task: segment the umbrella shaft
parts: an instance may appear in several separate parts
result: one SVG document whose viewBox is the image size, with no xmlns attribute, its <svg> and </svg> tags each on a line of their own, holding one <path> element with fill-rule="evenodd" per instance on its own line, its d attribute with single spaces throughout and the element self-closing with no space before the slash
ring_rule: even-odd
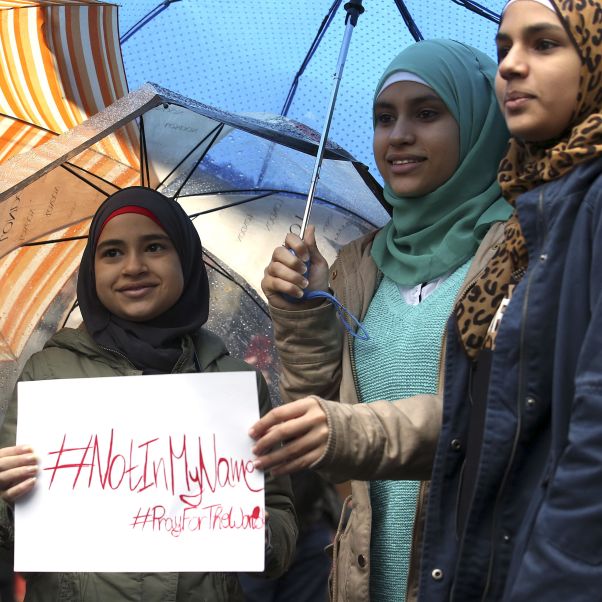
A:
<svg viewBox="0 0 602 602">
<path fill-rule="evenodd" d="M 327 141 L 339 87 L 354 27 L 353 19 L 348 19 L 346 26 L 343 41 L 339 54 L 338 62 L 334 76 L 334 84 L 331 95 L 324 127 L 323 128 L 317 153 L 308 194 L 303 218 L 300 231 L 300 237 L 303 239 L 309 220 L 316 190 L 325 147 Z"/>
</svg>

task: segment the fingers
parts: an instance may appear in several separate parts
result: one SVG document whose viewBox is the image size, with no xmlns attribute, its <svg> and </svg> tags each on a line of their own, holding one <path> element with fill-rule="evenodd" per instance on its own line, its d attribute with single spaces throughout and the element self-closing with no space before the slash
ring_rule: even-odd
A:
<svg viewBox="0 0 602 602">
<path fill-rule="evenodd" d="M 273 476 L 279 476 L 293 473 L 308 468 L 322 456 L 326 447 L 327 437 L 327 428 L 324 432 L 310 431 L 303 436 L 293 440 L 265 455 L 257 458 L 255 464 L 258 469 L 265 470 L 270 470 Z"/>
<path fill-rule="evenodd" d="M 264 447 L 263 442 L 259 440 L 276 426 L 281 426 L 280 432 L 288 427 L 285 425 L 290 421 L 304 415 L 315 406 L 320 407 L 316 398 L 312 397 L 308 397 L 274 408 L 253 425 L 249 431 L 250 436 L 254 438 L 257 442 L 255 447 L 260 450 Z"/>
<path fill-rule="evenodd" d="M 30 491 L 33 487 L 36 480 L 35 476 L 38 470 L 38 461 L 30 446 L 14 446 L 0 449 L 0 497 L 7 502 L 12 503 L 19 497 Z"/>
<path fill-rule="evenodd" d="M 294 303 L 286 301 L 281 295 L 285 294 L 295 298 L 302 298 L 304 289 L 308 286 L 308 281 L 304 275 L 307 269 L 303 261 L 297 256 L 290 252 L 289 248 L 281 246 L 274 250 L 271 261 L 264 271 L 264 277 L 261 282 L 262 290 L 272 305 L 286 309 L 293 309 Z M 305 252 L 309 258 L 309 252 Z"/>
<path fill-rule="evenodd" d="M 326 415 L 316 398 L 307 398 L 276 408 L 266 415 L 251 428 L 250 433 L 257 441 L 252 451 L 257 455 L 255 466 L 263 470 L 271 469 L 273 475 L 287 474 L 308 467 L 320 458 L 326 448 L 329 433 Z"/>
</svg>

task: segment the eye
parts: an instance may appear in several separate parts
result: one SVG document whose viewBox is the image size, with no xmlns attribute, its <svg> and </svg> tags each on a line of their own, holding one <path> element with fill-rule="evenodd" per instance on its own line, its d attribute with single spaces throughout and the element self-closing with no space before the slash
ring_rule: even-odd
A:
<svg viewBox="0 0 602 602">
<path fill-rule="evenodd" d="M 424 121 L 429 121 L 435 119 L 439 114 L 438 110 L 427 108 L 422 108 L 417 113 L 417 119 Z"/>
<path fill-rule="evenodd" d="M 394 122 L 394 117 L 392 114 L 386 113 L 380 113 L 376 115 L 375 120 L 377 124 L 384 125 L 389 125 Z"/>
<path fill-rule="evenodd" d="M 544 52 L 552 50 L 560 45 L 558 43 L 552 40 L 548 39 L 540 39 L 535 42 L 534 47 L 537 51 Z"/>
<path fill-rule="evenodd" d="M 147 250 L 152 253 L 158 252 L 165 249 L 164 245 L 158 242 L 153 242 L 148 245 Z"/>
<path fill-rule="evenodd" d="M 113 258 L 117 257 L 121 255 L 121 251 L 119 249 L 115 248 L 107 248 L 102 251 L 100 256 L 103 258 Z"/>
</svg>

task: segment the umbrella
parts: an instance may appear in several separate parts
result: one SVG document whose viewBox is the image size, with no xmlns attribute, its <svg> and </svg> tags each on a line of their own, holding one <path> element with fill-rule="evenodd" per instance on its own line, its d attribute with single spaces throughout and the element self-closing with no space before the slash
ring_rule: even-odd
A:
<svg viewBox="0 0 602 602">
<path fill-rule="evenodd" d="M 44 143 L 88 118 L 126 93 L 127 87 L 118 38 L 117 6 L 106 2 L 71 0 L 0 0 L 0 164 L 13 156 Z M 0 393 L 4 401 L 28 352 L 38 348 L 55 328 L 58 320 L 73 297 L 73 282 L 64 276 L 73 274 L 82 245 L 81 240 L 49 248 L 19 248 L 0 258 L 0 357 L 12 359 L 3 362 L 0 371 Z M 137 131 L 132 129 L 119 139 L 107 139 L 102 156 L 124 158 L 133 164 L 136 156 L 131 147 L 137 144 Z M 17 205 L 12 205 L 0 227 L 0 239 L 15 233 Z M 66 236 L 76 236 L 85 233 L 85 226 L 74 224 L 62 233 Z M 48 212 L 54 206 L 51 192 Z M 126 173 L 121 185 L 130 182 Z M 103 166 L 97 165 L 96 170 L 102 174 Z M 15 347 L 15 340 L 22 341 Z"/>
<path fill-rule="evenodd" d="M 129 32 L 122 45 L 128 82 L 134 87 L 148 80 L 161 82 L 170 89 L 232 111 L 243 112 L 260 108 L 273 113 L 282 112 L 319 130 L 324 123 L 332 80 L 345 26 L 344 2 L 340 0 L 299 0 L 292 2 L 265 0 L 249 4 L 231 2 L 183 0 L 170 4 L 159 13 L 152 13 L 159 0 L 139 0 L 123 4 L 120 10 L 120 31 Z M 506 0 L 481 0 L 480 4 L 464 0 L 364 0 L 365 11 L 354 31 L 331 129 L 331 136 L 361 161 L 379 178 L 373 161 L 371 148 L 372 128 L 370 117 L 374 88 L 388 61 L 415 38 L 408 26 L 426 38 L 441 37 L 458 39 L 472 44 L 495 57 L 496 17 Z M 131 28 L 149 12 L 152 16 L 138 28 Z"/>
<path fill-rule="evenodd" d="M 238 352 L 266 369 L 271 385 L 275 385 L 275 360 L 271 354 L 269 322 L 259 290 L 260 275 L 272 248 L 281 242 L 283 230 L 299 226 L 319 135 L 300 123 L 278 116 L 232 114 L 181 96 L 153 84 L 146 84 L 66 133 L 33 150 L 15 156 L 0 166 L 0 224 L 13 223 L 4 236 L 0 236 L 0 257 L 24 245 L 35 244 L 37 248 L 54 250 L 68 246 L 69 252 L 46 266 L 57 279 L 73 273 L 81 251 L 71 239 L 86 231 L 88 221 L 100 202 L 125 182 L 140 181 L 178 198 L 194 220 L 205 246 L 218 308 L 212 307 L 213 329 L 233 341 Z M 389 217 L 379 201 L 380 187 L 352 156 L 333 142 L 326 145 L 321 178 L 317 188 L 314 214 L 318 229 L 318 241 L 331 261 L 341 245 L 382 223 Z M 5 347 L 4 356 L 7 361 L 19 356 L 31 337 L 31 325 L 21 308 L 15 319 L 23 328 L 14 328 L 9 320 L 4 326 Z M 116 141 L 131 140 L 129 133 L 134 126 L 140 131 L 133 163 L 104 154 Z M 70 293 L 59 297 L 53 310 L 54 326 L 68 313 L 74 297 L 72 281 Z M 31 297 L 31 292 L 12 286 L 22 302 Z M 241 322 L 242 328 L 232 330 L 231 325 Z M 77 229 L 65 236 L 65 227 Z"/>
</svg>

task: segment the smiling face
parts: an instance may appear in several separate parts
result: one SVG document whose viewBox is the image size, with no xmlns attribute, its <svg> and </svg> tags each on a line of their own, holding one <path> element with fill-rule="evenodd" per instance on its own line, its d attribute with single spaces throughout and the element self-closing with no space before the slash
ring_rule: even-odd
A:
<svg viewBox="0 0 602 602">
<path fill-rule="evenodd" d="M 499 65 L 496 80 L 496 94 L 509 129 L 514 136 L 530 142 L 540 142 L 554 139 L 562 134 L 569 126 L 575 110 L 579 91 L 581 62 L 578 54 L 561 22 L 555 13 L 533 0 L 521 0 L 510 5 L 505 13 L 496 39 Z"/>
<path fill-rule="evenodd" d="M 181 296 L 184 286 L 182 269 L 178 254 L 172 242 L 164 230 L 151 219 L 143 215 L 132 213 L 127 213 L 112 218 L 105 226 L 98 240 L 94 258 L 94 265 L 97 296 L 106 309 L 118 317 L 136 322 L 152 320 L 171 308 Z"/>
<path fill-rule="evenodd" d="M 419 197 L 429 193 L 441 186 L 452 176 L 458 166 L 460 141 L 458 124 L 440 97 L 429 87 L 417 82 L 405 81 L 391 84 L 377 97 L 374 109 L 375 125 L 373 147 L 376 164 L 383 178 L 396 196 Z"/>
</svg>

